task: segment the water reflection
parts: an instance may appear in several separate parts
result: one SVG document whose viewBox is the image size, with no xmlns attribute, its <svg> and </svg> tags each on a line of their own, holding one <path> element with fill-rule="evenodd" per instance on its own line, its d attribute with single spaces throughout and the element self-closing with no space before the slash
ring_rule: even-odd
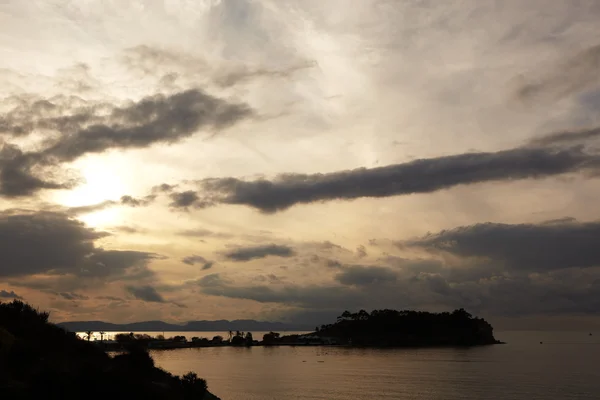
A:
<svg viewBox="0 0 600 400">
<path fill-rule="evenodd" d="M 178 374 L 193 370 L 207 379 L 211 389 L 224 400 L 317 399 L 339 400 L 354 399 L 425 399 L 429 400 L 478 399 L 494 400 L 517 399 L 596 399 L 600 393 L 600 371 L 595 367 L 600 359 L 600 347 L 586 331 L 584 340 L 579 333 L 543 334 L 543 340 L 551 344 L 539 346 L 539 333 L 521 332 L 499 335 L 510 344 L 475 348 L 401 349 L 361 349 L 326 347 L 299 347 L 203 348 L 153 352 L 153 356 L 159 366 Z"/>
</svg>

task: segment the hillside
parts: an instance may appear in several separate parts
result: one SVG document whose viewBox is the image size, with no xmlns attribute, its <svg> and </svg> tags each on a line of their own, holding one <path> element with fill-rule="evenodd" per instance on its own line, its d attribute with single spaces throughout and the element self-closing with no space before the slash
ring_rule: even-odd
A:
<svg viewBox="0 0 600 400">
<path fill-rule="evenodd" d="M 165 399 L 180 400 L 207 400 L 216 398 L 207 391 L 206 382 L 192 373 L 179 377 L 155 367 L 152 359 L 146 351 L 134 345 L 128 347 L 126 353 L 111 358 L 97 346 L 77 338 L 75 334 L 48 322 L 48 314 L 34 309 L 21 301 L 16 300 L 10 303 L 0 303 L 0 392 L 4 398 L 16 400 L 49 398 L 54 399 L 95 399 L 118 398 L 161 400 Z"/>
</svg>

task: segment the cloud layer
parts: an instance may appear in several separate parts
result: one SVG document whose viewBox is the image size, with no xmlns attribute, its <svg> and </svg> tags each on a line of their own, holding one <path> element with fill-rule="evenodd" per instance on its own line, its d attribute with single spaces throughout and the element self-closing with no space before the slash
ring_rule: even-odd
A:
<svg viewBox="0 0 600 400">
<path fill-rule="evenodd" d="M 206 93 L 198 89 L 191 89 L 169 95 L 158 94 L 121 106 L 104 103 L 89 103 L 79 99 L 64 98 L 29 101 L 24 99 L 17 101 L 17 106 L 0 117 L 0 134 L 10 137 L 30 135 L 36 133 L 52 133 L 54 137 L 45 141 L 43 149 L 26 152 L 11 144 L 5 144 L 0 154 L 0 194 L 10 197 L 30 195 L 41 189 L 61 189 L 73 187 L 74 181 L 56 182 L 49 180 L 50 172 L 62 164 L 71 162 L 87 154 L 101 153 L 111 149 L 140 149 L 159 143 L 174 143 L 190 136 L 202 129 L 209 129 L 217 132 L 251 116 L 253 112 L 246 104 L 229 102 Z"/>
<path fill-rule="evenodd" d="M 283 258 L 291 257 L 296 254 L 290 246 L 272 244 L 263 245 L 246 247 L 242 247 L 227 251 L 223 253 L 225 258 L 232 261 L 240 262 L 263 258 L 270 256 L 285 257 Z"/>
<path fill-rule="evenodd" d="M 586 173 L 596 175 L 600 166 L 600 155 L 582 146 L 557 146 L 598 137 L 598 128 L 593 130 L 554 134 L 538 139 L 530 145 L 492 153 L 472 153 L 417 160 L 405 163 L 370 169 L 365 168 L 324 174 L 282 174 L 272 180 L 263 179 L 248 181 L 235 178 L 216 178 L 199 181 L 200 190 L 170 193 L 173 201 L 170 205 L 176 208 L 203 208 L 220 203 L 252 206 L 266 214 L 284 210 L 295 205 L 335 200 L 347 200 L 366 197 L 383 197 L 432 192 L 450 188 L 455 186 L 495 181 L 506 181 L 522 179 L 536 179 L 571 173 Z"/>
</svg>

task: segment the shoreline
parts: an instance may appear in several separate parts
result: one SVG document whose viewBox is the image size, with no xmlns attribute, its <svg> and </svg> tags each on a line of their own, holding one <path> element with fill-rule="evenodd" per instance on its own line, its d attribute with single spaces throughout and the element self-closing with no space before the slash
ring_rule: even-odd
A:
<svg viewBox="0 0 600 400">
<path fill-rule="evenodd" d="M 295 343 L 282 343 L 270 344 L 260 343 L 249 345 L 215 344 L 206 344 L 198 345 L 191 343 L 186 343 L 166 342 L 160 345 L 157 344 L 144 347 L 148 350 L 169 350 L 197 348 L 232 347 L 239 348 L 262 347 L 328 347 L 347 348 L 364 349 L 368 348 L 373 349 L 407 349 L 430 348 L 464 348 L 479 347 L 495 345 L 502 345 L 508 343 L 501 341 L 489 343 L 475 344 L 468 345 L 450 344 L 438 345 L 434 344 L 428 345 L 362 345 L 340 344 Z M 91 342 L 107 351 L 125 351 L 125 346 L 118 344 L 97 343 Z"/>
</svg>

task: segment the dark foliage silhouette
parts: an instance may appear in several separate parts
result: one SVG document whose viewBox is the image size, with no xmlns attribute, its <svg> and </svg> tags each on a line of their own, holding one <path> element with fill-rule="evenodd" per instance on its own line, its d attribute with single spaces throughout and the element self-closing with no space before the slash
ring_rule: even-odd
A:
<svg viewBox="0 0 600 400">
<path fill-rule="evenodd" d="M 451 312 L 435 313 L 405 310 L 401 311 L 385 309 L 375 310 L 370 313 L 364 310 L 354 313 L 346 311 L 338 317 L 336 323 L 322 326 L 315 334 L 321 337 L 337 337 L 341 342 L 359 346 L 363 345 L 368 346 L 465 346 L 494 344 L 499 342 L 493 337 L 493 327 L 483 319 L 475 318 L 462 308 Z"/>
<path fill-rule="evenodd" d="M 207 390 L 206 381 L 197 377 L 195 373 L 189 373 L 181 378 L 155 367 L 153 360 L 144 347 L 135 340 L 126 340 L 125 352 L 112 358 L 98 346 L 48 322 L 49 313 L 36 311 L 28 304 L 16 300 L 9 303 L 0 303 L 0 392 L 4 398 L 15 400 L 24 399 L 95 399 L 118 398 L 141 399 L 205 399 L 214 398 Z"/>
</svg>

